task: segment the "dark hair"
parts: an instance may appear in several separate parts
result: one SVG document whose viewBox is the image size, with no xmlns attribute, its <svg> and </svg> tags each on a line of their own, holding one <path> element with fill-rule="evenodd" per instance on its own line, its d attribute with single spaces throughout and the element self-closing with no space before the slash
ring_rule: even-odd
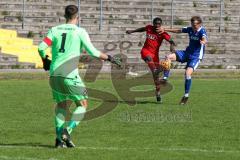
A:
<svg viewBox="0 0 240 160">
<path fill-rule="evenodd" d="M 202 21 L 201 17 L 197 16 L 193 16 L 191 19 L 191 23 L 195 22 L 193 21 L 199 21 L 197 22 L 202 23 Z"/>
<path fill-rule="evenodd" d="M 159 20 L 162 25 L 162 19 L 159 17 L 157 17 L 153 19 L 153 24 L 157 23 Z"/>
<path fill-rule="evenodd" d="M 78 12 L 78 7 L 74 5 L 68 5 L 67 7 L 66 5 L 65 11 L 65 15 L 64 16 L 67 20 L 72 19 L 76 17 Z"/>
</svg>

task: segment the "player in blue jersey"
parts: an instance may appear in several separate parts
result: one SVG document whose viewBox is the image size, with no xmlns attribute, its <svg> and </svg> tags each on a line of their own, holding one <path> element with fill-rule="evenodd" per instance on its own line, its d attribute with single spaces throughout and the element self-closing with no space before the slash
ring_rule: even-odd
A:
<svg viewBox="0 0 240 160">
<path fill-rule="evenodd" d="M 180 102 L 182 105 L 187 103 L 191 86 L 192 82 L 191 76 L 194 70 L 196 70 L 196 69 L 203 58 L 206 42 L 207 44 L 207 34 L 205 29 L 202 25 L 202 19 L 198 16 L 193 16 L 191 19 L 191 26 L 189 27 L 185 27 L 181 29 L 175 29 L 157 28 L 160 33 L 164 32 L 183 33 L 188 33 L 189 37 L 189 44 L 186 50 L 176 50 L 175 53 L 167 55 L 167 59 L 174 61 L 177 61 L 183 63 L 188 63 L 186 64 L 185 77 L 185 93 Z"/>
</svg>

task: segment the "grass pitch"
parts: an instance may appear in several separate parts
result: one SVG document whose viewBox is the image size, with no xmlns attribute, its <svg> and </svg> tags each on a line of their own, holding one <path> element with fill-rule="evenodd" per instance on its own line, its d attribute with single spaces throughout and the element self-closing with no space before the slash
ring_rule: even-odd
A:
<svg viewBox="0 0 240 160">
<path fill-rule="evenodd" d="M 74 131 L 72 135 L 73 140 L 76 144 L 77 148 L 73 149 L 54 149 L 55 132 L 54 129 L 54 105 L 48 83 L 47 79 L 33 80 L 0 80 L 0 127 L 0 160 L 48 160 L 81 159 L 85 160 L 102 159 L 136 159 L 157 160 L 161 159 L 166 160 L 222 160 L 239 159 L 240 155 L 240 104 L 239 100 L 240 94 L 240 86 L 239 79 L 220 79 L 216 78 L 206 79 L 193 79 L 193 85 L 188 105 L 179 107 L 178 103 L 183 93 L 183 78 L 176 78 L 172 77 L 170 80 L 175 89 L 164 95 L 164 104 L 155 104 L 155 97 L 145 98 L 141 98 L 137 100 L 137 105 L 131 107 L 119 98 L 109 79 L 100 79 L 93 83 L 87 83 L 88 87 L 93 88 L 113 94 L 119 99 L 117 107 L 112 111 L 101 117 L 88 121 L 83 121 Z M 94 107 L 100 104 L 101 100 L 89 98 L 89 109 L 94 109 Z"/>
</svg>

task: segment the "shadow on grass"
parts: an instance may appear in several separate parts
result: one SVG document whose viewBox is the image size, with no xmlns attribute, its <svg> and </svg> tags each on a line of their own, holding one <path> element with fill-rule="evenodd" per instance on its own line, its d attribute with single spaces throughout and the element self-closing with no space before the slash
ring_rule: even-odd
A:
<svg viewBox="0 0 240 160">
<path fill-rule="evenodd" d="M 141 100 L 143 101 L 137 100 L 116 100 L 118 101 L 110 100 L 104 100 L 106 101 L 112 103 L 110 102 L 115 103 L 116 102 L 122 104 L 161 104 L 155 101 L 151 100 L 147 101 L 149 100 Z"/>
<path fill-rule="evenodd" d="M 149 104 L 164 105 L 178 106 L 182 106 L 183 108 L 183 106 L 179 104 L 180 100 L 180 98 L 178 99 L 177 100 L 173 102 L 168 100 L 169 99 L 163 99 L 163 103 L 158 103 L 157 101 L 153 100 L 104 100 L 105 102 L 112 103 L 127 104 L 131 103 L 132 104 Z M 99 102 L 101 100 L 94 100 L 96 99 L 92 100 L 93 101 Z"/>
<path fill-rule="evenodd" d="M 234 95 L 240 95 L 240 93 L 235 93 L 237 92 L 233 93 L 235 92 L 227 92 L 223 94 Z"/>
<path fill-rule="evenodd" d="M 22 148 L 20 147 L 25 148 L 56 148 L 52 145 L 49 145 L 37 143 L 10 143 L 8 144 L 0 143 L 0 149 L 1 147 L 12 148 L 16 148 L 14 147 L 18 148 L 16 147 Z"/>
</svg>

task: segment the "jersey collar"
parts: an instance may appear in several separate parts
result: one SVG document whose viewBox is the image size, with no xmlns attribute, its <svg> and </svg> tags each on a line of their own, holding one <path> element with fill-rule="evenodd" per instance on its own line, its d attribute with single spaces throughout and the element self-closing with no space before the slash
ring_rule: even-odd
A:
<svg viewBox="0 0 240 160">
<path fill-rule="evenodd" d="M 197 31 L 198 32 L 202 29 L 202 25 Z"/>
<path fill-rule="evenodd" d="M 195 33 L 197 33 L 202 29 L 202 26 L 195 32 L 193 28 L 191 26 L 193 33 L 197 34 Z"/>
</svg>

